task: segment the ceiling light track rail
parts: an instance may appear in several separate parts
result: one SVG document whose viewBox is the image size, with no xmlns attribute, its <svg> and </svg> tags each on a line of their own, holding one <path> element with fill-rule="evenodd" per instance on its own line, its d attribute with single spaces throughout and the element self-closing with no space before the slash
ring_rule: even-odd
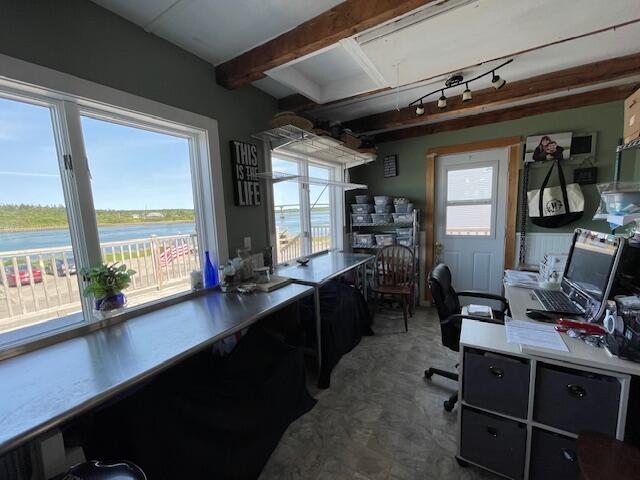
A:
<svg viewBox="0 0 640 480">
<path fill-rule="evenodd" d="M 464 102 L 472 100 L 472 93 L 469 88 L 469 84 L 491 74 L 492 78 L 491 82 L 496 90 L 502 88 L 507 82 L 496 73 L 499 69 L 513 62 L 514 59 L 510 59 L 487 71 L 468 80 L 464 80 L 461 76 L 453 81 L 448 81 L 443 88 L 439 88 L 420 97 L 412 102 L 407 106 L 411 107 L 417 104 L 416 111 L 416 115 L 423 115 L 425 111 L 423 103 L 424 99 L 440 91 L 441 95 L 438 99 L 437 104 L 438 108 L 443 109 L 447 106 L 447 101 L 444 91 L 465 84 L 466 88 L 462 96 Z"/>
</svg>

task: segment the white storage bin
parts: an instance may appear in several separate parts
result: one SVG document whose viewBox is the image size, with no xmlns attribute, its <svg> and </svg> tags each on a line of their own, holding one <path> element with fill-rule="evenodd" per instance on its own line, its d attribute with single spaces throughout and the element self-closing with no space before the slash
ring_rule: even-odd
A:
<svg viewBox="0 0 640 480">
<path fill-rule="evenodd" d="M 413 222 L 413 214 L 411 213 L 393 213 L 393 221 L 396 223 L 409 223 Z"/>
<path fill-rule="evenodd" d="M 367 224 L 372 223 L 372 221 L 371 214 L 357 213 L 355 213 L 351 215 L 353 225 L 362 224 Z"/>
<path fill-rule="evenodd" d="M 353 214 L 354 213 L 371 213 L 373 208 L 374 207 L 370 204 L 352 204 L 351 206 Z"/>
<path fill-rule="evenodd" d="M 376 245 L 381 246 L 395 245 L 396 234 L 375 234 Z"/>
<path fill-rule="evenodd" d="M 374 238 L 373 234 L 353 234 L 353 247 L 370 247 L 374 245 Z"/>
<path fill-rule="evenodd" d="M 372 223 L 377 224 L 384 224 L 391 223 L 392 221 L 392 214 L 388 213 L 374 213 L 372 214 L 371 215 Z"/>
<path fill-rule="evenodd" d="M 377 205 L 382 205 L 391 204 L 392 202 L 392 197 L 388 196 L 374 196 L 374 203 Z"/>
</svg>

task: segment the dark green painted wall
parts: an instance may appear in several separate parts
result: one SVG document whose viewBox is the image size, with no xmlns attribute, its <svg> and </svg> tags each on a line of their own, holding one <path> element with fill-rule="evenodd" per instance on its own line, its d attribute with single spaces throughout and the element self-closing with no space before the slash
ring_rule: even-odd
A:
<svg viewBox="0 0 640 480">
<path fill-rule="evenodd" d="M 529 135 L 567 131 L 571 131 L 575 134 L 597 132 L 597 150 L 595 158 L 598 169 L 598 181 L 603 182 L 610 181 L 613 177 L 613 163 L 615 159 L 615 148 L 619 139 L 622 135 L 623 121 L 623 101 L 573 109 L 534 116 L 512 121 L 504 122 L 381 144 L 378 151 L 378 160 L 372 164 L 351 169 L 351 181 L 368 185 L 370 193 L 405 196 L 415 200 L 417 206 L 423 210 L 425 201 L 425 155 L 428 148 L 455 145 L 514 136 L 525 137 Z M 591 221 L 599 199 L 595 186 L 582 186 L 585 197 L 585 213 L 580 221 L 558 229 L 544 229 L 529 223 L 529 231 L 555 232 L 570 231 L 579 226 L 605 231 L 609 228 L 604 221 Z M 633 152 L 626 152 L 623 159 L 622 179 L 640 179 L 640 168 Z M 391 178 L 383 179 L 382 158 L 390 154 L 399 154 L 399 176 Z M 546 172 L 546 168 L 531 168 L 529 189 L 539 186 Z M 565 174 L 568 180 L 572 180 L 574 165 L 564 167 Z"/>
<path fill-rule="evenodd" d="M 216 84 L 214 70 L 212 65 L 87 0 L 0 0 L 0 53 L 41 65 L 98 83 L 216 119 L 219 125 L 220 141 L 230 253 L 242 245 L 244 236 L 252 236 L 254 250 L 268 244 L 265 207 L 233 207 L 233 192 L 231 180 L 229 141 L 233 139 L 251 141 L 250 134 L 265 129 L 267 122 L 277 110 L 276 100 L 252 86 L 230 92 Z"/>
</svg>

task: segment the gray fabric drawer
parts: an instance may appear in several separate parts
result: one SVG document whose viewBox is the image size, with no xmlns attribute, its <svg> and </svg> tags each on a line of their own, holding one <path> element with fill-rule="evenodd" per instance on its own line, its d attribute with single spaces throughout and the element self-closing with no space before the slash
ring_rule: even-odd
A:
<svg viewBox="0 0 640 480">
<path fill-rule="evenodd" d="M 538 422 L 577 434 L 583 431 L 588 430 L 600 432 L 615 436 L 621 387 L 618 378 L 540 364 L 539 365 L 536 377 L 536 389 L 534 405 L 534 419 Z"/>
<path fill-rule="evenodd" d="M 577 440 L 538 429 L 533 429 L 530 480 L 549 480 L 553 479 L 572 480 L 578 480 L 580 475 L 577 454 Z"/>
<path fill-rule="evenodd" d="M 527 361 L 501 355 L 483 353 L 469 349 L 465 351 L 463 375 L 463 400 L 472 405 L 524 419 L 527 417 L 527 410 L 528 404 L 530 367 Z"/>
<path fill-rule="evenodd" d="M 526 426 L 517 422 L 471 409 L 463 406 L 462 415 L 460 453 L 463 458 L 515 479 L 522 479 L 524 472 L 526 437 Z"/>
</svg>

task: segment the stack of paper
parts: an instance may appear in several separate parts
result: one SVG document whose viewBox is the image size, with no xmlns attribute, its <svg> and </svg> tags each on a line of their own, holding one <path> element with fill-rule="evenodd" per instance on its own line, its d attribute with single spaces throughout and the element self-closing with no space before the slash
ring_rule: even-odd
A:
<svg viewBox="0 0 640 480">
<path fill-rule="evenodd" d="M 530 272 L 514 270 L 505 270 L 504 277 L 505 283 L 511 286 L 520 287 L 537 288 L 538 286 L 539 278 L 538 274 L 534 272 Z"/>
<path fill-rule="evenodd" d="M 521 320 L 514 320 L 505 316 L 505 325 L 507 340 L 508 343 L 517 343 L 529 346 L 567 352 L 569 351 L 561 336 L 555 329 L 553 324 L 546 324 Z"/>
<path fill-rule="evenodd" d="M 467 311 L 469 315 L 478 316 L 489 317 L 489 319 L 492 315 L 491 307 L 486 305 L 470 304 L 467 307 Z"/>
</svg>

